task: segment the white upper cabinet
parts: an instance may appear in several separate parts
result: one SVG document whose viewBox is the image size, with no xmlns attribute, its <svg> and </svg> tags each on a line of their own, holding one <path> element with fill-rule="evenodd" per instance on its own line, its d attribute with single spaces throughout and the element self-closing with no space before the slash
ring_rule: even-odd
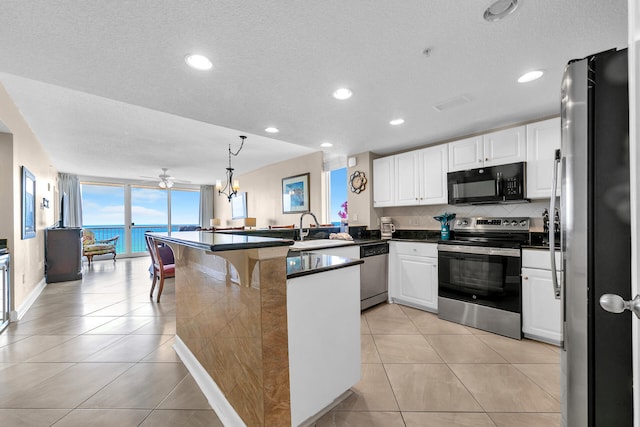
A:
<svg viewBox="0 0 640 427">
<path fill-rule="evenodd" d="M 527 161 L 527 175 L 527 199 L 550 198 L 551 179 L 553 172 L 554 150 L 560 147 L 560 118 L 547 120 L 502 130 L 417 150 L 377 159 L 373 163 L 373 185 L 374 207 L 443 204 L 448 203 L 447 172 L 451 172 Z"/>
<path fill-rule="evenodd" d="M 447 177 L 448 167 L 448 148 L 446 144 L 436 146 L 427 148 L 418 152 L 422 175 L 420 189 L 420 204 L 446 204 L 448 201 Z"/>
<path fill-rule="evenodd" d="M 561 138 L 561 126 L 560 117 L 530 124 L 526 126 L 527 140 L 527 170 L 526 183 L 527 193 L 526 197 L 531 199 L 544 198 L 549 198 L 551 194 L 551 190 L 554 162 L 554 156 L 555 150 L 560 148 Z"/>
<path fill-rule="evenodd" d="M 474 169 L 483 166 L 483 143 L 482 136 L 478 136 L 476 137 L 468 138 L 452 142 L 448 144 L 449 154 L 449 172 L 461 170 Z"/>
<path fill-rule="evenodd" d="M 419 184 L 420 182 L 419 158 L 416 151 L 412 151 L 393 156 L 395 161 L 395 206 L 414 205 L 419 204 L 419 199 L 420 191 Z"/>
<path fill-rule="evenodd" d="M 446 145 L 437 146 L 395 155 L 395 199 L 394 206 L 399 206 L 447 203 L 447 191 L 446 174 L 448 170 L 448 150 Z"/>
<path fill-rule="evenodd" d="M 524 126 L 519 126 L 483 135 L 484 159 L 484 166 L 491 166 L 526 161 L 526 135 Z"/>
<path fill-rule="evenodd" d="M 473 169 L 481 167 L 512 163 L 525 161 L 526 157 L 526 135 L 524 126 L 519 126 L 474 137 L 456 141 L 449 143 L 449 172 L 461 170 Z"/>
<path fill-rule="evenodd" d="M 394 155 L 373 160 L 373 203 L 374 207 L 394 206 L 395 179 L 394 174 Z"/>
</svg>

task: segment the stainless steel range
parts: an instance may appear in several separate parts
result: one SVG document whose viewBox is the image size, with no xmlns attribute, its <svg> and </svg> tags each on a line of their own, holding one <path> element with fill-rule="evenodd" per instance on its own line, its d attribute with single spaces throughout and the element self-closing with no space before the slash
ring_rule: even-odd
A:
<svg viewBox="0 0 640 427">
<path fill-rule="evenodd" d="M 440 241 L 438 245 L 438 316 L 443 319 L 459 323 L 521 340 L 521 246 L 529 240 L 530 219 L 521 217 L 513 218 L 496 218 L 479 217 L 475 218 L 457 218 L 454 224 L 454 240 Z"/>
</svg>

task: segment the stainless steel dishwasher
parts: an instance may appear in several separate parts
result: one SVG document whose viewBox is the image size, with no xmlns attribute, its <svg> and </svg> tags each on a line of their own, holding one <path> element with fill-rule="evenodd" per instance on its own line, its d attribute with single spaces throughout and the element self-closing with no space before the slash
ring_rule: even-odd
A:
<svg viewBox="0 0 640 427">
<path fill-rule="evenodd" d="M 361 310 L 365 309 L 388 300 L 388 259 L 389 247 L 387 242 L 377 242 L 375 243 L 360 245 L 360 257 L 365 262 L 360 266 L 361 300 Z"/>
</svg>

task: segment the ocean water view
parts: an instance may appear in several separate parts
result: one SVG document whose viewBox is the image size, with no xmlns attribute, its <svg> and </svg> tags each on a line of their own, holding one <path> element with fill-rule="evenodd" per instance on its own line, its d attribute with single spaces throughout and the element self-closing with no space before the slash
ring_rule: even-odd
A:
<svg viewBox="0 0 640 427">
<path fill-rule="evenodd" d="M 116 253 L 120 254 L 125 252 L 125 225 L 84 225 L 83 229 L 89 229 L 94 232 L 97 241 L 111 238 L 116 236 L 120 236 L 116 245 Z M 139 225 L 133 226 L 131 231 L 132 235 L 132 253 L 141 252 L 146 252 L 147 249 L 144 237 L 145 232 L 149 231 L 154 232 L 167 232 L 167 225 L 147 224 L 149 225 Z M 171 231 L 178 231 L 182 227 L 194 227 L 198 224 L 172 224 Z"/>
</svg>

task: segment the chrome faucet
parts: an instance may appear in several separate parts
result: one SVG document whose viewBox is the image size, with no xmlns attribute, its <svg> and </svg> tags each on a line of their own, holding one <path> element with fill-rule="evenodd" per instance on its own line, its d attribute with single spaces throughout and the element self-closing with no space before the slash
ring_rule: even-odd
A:
<svg viewBox="0 0 640 427">
<path fill-rule="evenodd" d="M 306 215 L 311 215 L 317 227 L 321 227 L 315 215 L 311 212 L 305 212 L 301 214 L 300 219 L 300 241 L 303 241 L 305 236 L 306 238 L 311 230 L 307 230 L 306 235 L 303 231 L 302 224 L 303 226 L 303 217 Z"/>
</svg>

